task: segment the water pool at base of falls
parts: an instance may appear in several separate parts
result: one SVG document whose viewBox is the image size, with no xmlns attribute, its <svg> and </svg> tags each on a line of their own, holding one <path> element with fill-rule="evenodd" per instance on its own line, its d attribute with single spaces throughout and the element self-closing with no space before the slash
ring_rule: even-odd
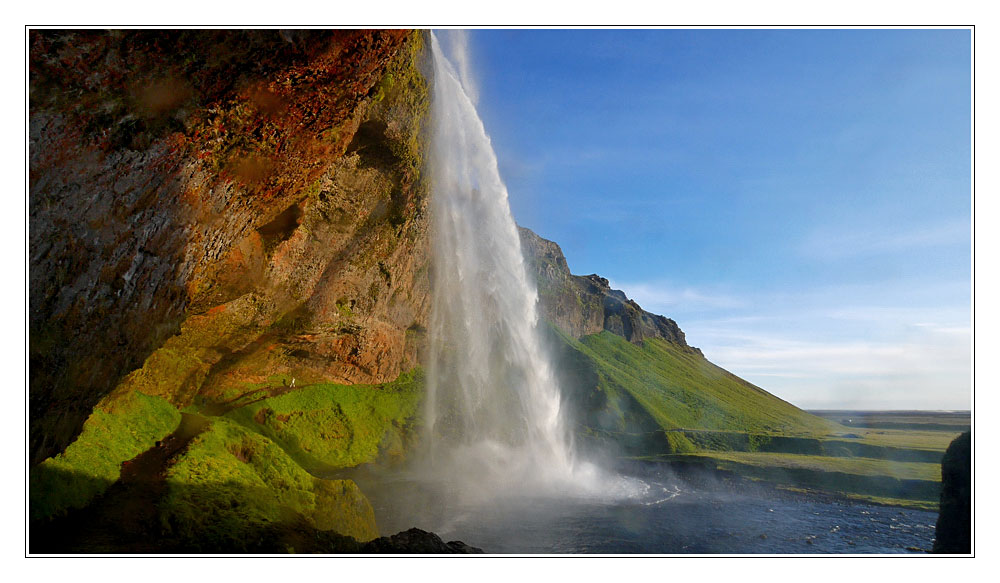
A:
<svg viewBox="0 0 1000 583">
<path fill-rule="evenodd" d="M 880 554 L 921 553 L 932 548 L 937 513 L 794 493 L 754 484 L 737 484 L 711 478 L 692 481 L 656 469 L 621 477 L 630 492 L 600 496 L 519 496 L 513 493 L 501 498 L 464 502 L 465 497 L 431 482 L 413 479 L 404 472 L 382 475 L 376 480 L 356 478 L 372 502 L 381 534 L 388 535 L 414 527 L 435 532 L 445 541 L 459 540 L 492 554 Z"/>
</svg>

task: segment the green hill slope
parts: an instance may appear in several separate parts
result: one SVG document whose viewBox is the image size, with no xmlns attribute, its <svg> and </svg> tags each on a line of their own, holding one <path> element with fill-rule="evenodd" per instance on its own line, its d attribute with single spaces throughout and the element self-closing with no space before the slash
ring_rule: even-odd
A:
<svg viewBox="0 0 1000 583">
<path fill-rule="evenodd" d="M 663 453 L 694 450 L 694 445 L 679 430 L 707 430 L 789 435 L 814 435 L 830 433 L 836 425 L 807 413 L 709 362 L 695 349 L 652 337 L 636 345 L 606 330 L 576 339 L 554 326 L 551 334 L 564 377 L 562 381 L 581 434 L 611 438 L 623 443 L 630 453 Z"/>
</svg>

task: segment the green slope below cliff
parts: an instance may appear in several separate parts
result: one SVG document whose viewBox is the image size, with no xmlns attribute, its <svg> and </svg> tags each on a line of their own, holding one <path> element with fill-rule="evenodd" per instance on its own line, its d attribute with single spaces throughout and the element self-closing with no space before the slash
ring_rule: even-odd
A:
<svg viewBox="0 0 1000 583">
<path fill-rule="evenodd" d="M 794 435 L 826 434 L 835 428 L 834 424 L 809 414 L 714 365 L 693 349 L 655 337 L 636 345 L 608 331 L 585 336 L 577 340 L 555 327 L 551 336 L 558 342 L 557 357 L 564 372 L 563 383 L 582 433 L 617 440 L 635 453 L 642 451 L 691 451 L 696 447 L 682 433 L 668 430 L 725 430 L 752 433 Z"/>
</svg>

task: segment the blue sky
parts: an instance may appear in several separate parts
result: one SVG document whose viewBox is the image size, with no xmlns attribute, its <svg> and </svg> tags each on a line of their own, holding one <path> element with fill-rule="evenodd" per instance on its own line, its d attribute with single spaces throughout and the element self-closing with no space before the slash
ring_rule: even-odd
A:
<svg viewBox="0 0 1000 583">
<path fill-rule="evenodd" d="M 470 83 L 497 154 L 516 220 L 561 245 L 574 274 L 600 273 L 649 310 L 673 318 L 711 361 L 805 408 L 969 408 L 971 404 L 971 147 L 971 36 L 968 30 L 704 30 L 477 30 L 467 33 Z"/>
</svg>

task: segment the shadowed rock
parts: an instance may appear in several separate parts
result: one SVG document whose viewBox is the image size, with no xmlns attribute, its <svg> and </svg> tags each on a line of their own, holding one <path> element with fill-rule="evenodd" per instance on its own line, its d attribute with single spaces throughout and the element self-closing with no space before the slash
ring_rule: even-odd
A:
<svg viewBox="0 0 1000 583">
<path fill-rule="evenodd" d="M 424 531 L 417 528 L 412 528 L 389 537 L 383 537 L 370 541 L 363 546 L 362 552 L 367 553 L 390 554 L 480 554 L 485 552 L 481 549 L 470 546 L 460 541 L 450 541 L 446 543 L 436 534 Z"/>
<path fill-rule="evenodd" d="M 933 549 L 933 553 L 960 554 L 971 554 L 971 432 L 965 432 L 951 442 L 942 460 L 942 480 L 940 500 L 940 512 L 936 526 L 935 542 Z"/>
</svg>

